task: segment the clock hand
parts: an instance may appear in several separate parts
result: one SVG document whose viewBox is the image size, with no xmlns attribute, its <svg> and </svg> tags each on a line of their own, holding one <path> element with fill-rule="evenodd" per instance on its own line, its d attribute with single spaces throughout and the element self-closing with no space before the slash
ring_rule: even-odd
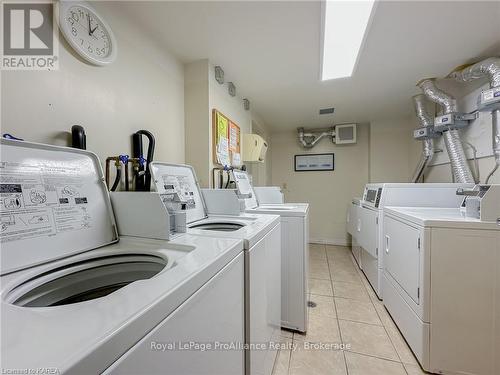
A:
<svg viewBox="0 0 500 375">
<path fill-rule="evenodd" d="M 91 27 L 91 23 L 89 15 L 88 14 L 86 15 L 88 20 L 88 24 L 89 36 L 92 36 Z"/>
<path fill-rule="evenodd" d="M 98 27 L 98 25 L 96 25 L 94 29 L 91 30 L 90 35 L 94 35 L 93 34 L 96 30 Z"/>
</svg>

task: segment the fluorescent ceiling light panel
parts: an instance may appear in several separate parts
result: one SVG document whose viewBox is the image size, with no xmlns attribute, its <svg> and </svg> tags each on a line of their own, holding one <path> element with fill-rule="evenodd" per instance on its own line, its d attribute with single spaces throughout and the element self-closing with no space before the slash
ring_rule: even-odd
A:
<svg viewBox="0 0 500 375">
<path fill-rule="evenodd" d="M 355 0 L 347 1 L 330 1 L 326 0 L 324 5 L 323 12 L 323 31 L 322 80 L 327 80 L 351 76 L 353 72 L 365 33 L 369 22 L 373 7 L 375 1 L 359 1 Z"/>
</svg>

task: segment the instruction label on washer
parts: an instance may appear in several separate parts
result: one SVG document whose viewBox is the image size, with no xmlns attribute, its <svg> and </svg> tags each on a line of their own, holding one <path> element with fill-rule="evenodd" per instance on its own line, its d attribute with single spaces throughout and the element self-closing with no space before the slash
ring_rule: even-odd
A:
<svg viewBox="0 0 500 375">
<path fill-rule="evenodd" d="M 14 241 L 43 236 L 54 236 L 62 232 L 90 229 L 92 219 L 88 212 L 88 198 L 85 194 L 83 180 L 79 177 L 80 171 L 77 167 L 62 167 L 58 165 L 46 165 L 42 163 L 24 164 L 9 162 L 0 162 L 0 242 Z"/>
<path fill-rule="evenodd" d="M 186 206 L 182 209 L 192 209 L 196 207 L 195 198 L 195 192 L 196 186 L 191 185 L 189 177 L 184 175 L 161 175 L 164 191 L 163 199 L 164 203 L 169 203 Z M 180 207 L 173 207 L 176 209 L 180 209 Z"/>
</svg>

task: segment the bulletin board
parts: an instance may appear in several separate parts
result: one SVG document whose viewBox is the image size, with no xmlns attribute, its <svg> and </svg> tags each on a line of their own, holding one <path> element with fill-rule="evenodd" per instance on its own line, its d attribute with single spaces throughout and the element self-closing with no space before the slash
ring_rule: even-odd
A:
<svg viewBox="0 0 500 375">
<path fill-rule="evenodd" d="M 213 138 L 212 146 L 213 152 L 213 162 L 222 166 L 232 166 L 236 167 L 241 166 L 241 134 L 240 127 L 226 116 L 215 109 L 213 109 L 212 114 L 213 118 L 212 120 L 213 126 L 212 130 Z"/>
</svg>

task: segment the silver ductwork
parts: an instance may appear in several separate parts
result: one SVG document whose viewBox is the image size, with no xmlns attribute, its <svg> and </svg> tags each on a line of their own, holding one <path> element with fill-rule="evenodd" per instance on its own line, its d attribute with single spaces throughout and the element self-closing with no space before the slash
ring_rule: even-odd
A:
<svg viewBox="0 0 500 375">
<path fill-rule="evenodd" d="M 484 77 L 489 78 L 490 88 L 495 88 L 500 87 L 500 57 L 492 57 L 465 67 L 459 68 L 452 72 L 449 76 L 459 81 L 465 82 Z M 500 109 L 496 108 L 491 111 L 492 117 L 492 145 L 495 161 L 495 165 L 493 169 L 489 174 L 486 180 L 486 184 L 500 166 Z"/>
<path fill-rule="evenodd" d="M 454 182 L 461 183 L 474 183 L 474 179 L 466 158 L 464 150 L 461 142 L 460 135 L 457 129 L 443 131 L 443 134 L 445 143 L 450 160 Z M 454 98 L 437 87 L 434 79 L 424 79 L 416 85 L 421 88 L 426 97 L 432 101 L 438 104 L 443 108 L 444 114 L 452 114 L 457 112 L 457 108 L 456 99 Z"/>
<path fill-rule="evenodd" d="M 491 57 L 477 63 L 456 69 L 454 72 L 450 73 L 449 77 L 453 78 L 458 81 L 467 82 L 476 79 L 487 77 L 490 83 L 490 87 L 494 88 L 500 86 L 500 57 Z"/>
<path fill-rule="evenodd" d="M 422 140 L 423 149 L 420 160 L 414 172 L 411 182 L 417 182 L 421 179 L 434 155 L 434 144 L 433 140 L 430 136 Z M 419 121 L 419 128 L 429 128 L 433 127 L 433 119 L 427 112 L 425 107 L 426 99 L 424 94 L 414 95 L 413 99 L 415 110 L 416 115 Z"/>
<path fill-rule="evenodd" d="M 306 148 L 311 148 L 315 146 L 321 139 L 327 136 L 333 137 L 335 136 L 335 132 L 333 128 L 328 130 L 329 131 L 323 131 L 319 133 L 315 133 L 309 132 L 310 133 L 305 133 L 304 128 L 298 128 L 298 137 L 299 141 L 305 149 Z"/>
</svg>

